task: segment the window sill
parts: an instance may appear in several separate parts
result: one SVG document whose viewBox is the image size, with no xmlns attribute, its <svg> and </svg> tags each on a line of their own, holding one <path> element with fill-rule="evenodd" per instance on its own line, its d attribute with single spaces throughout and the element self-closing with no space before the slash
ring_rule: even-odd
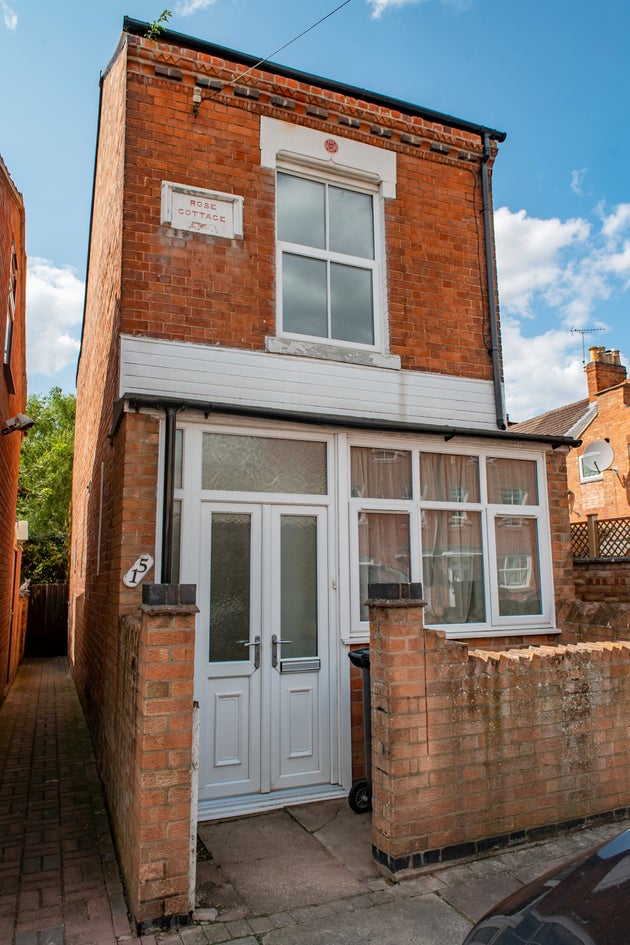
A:
<svg viewBox="0 0 630 945">
<path fill-rule="evenodd" d="M 274 353 L 343 362 L 353 364 L 399 370 L 401 366 L 400 356 L 389 355 L 374 351 L 365 351 L 338 346 L 331 344 L 280 338 L 268 336 L 266 340 L 266 350 Z"/>
<path fill-rule="evenodd" d="M 529 623 L 521 626 L 485 628 L 477 630 L 451 629 L 446 629 L 446 625 L 439 625 L 427 626 L 426 629 L 445 631 L 447 640 L 460 640 L 464 643 L 467 638 L 495 638 L 515 636 L 534 636 L 544 634 L 561 634 L 561 629 L 548 624 L 537 626 L 533 626 Z"/>
</svg>

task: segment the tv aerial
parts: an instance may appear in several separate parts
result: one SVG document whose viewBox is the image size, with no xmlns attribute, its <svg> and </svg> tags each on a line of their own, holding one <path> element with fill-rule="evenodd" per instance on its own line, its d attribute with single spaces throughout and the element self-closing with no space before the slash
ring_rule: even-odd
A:
<svg viewBox="0 0 630 945">
<path fill-rule="evenodd" d="M 584 366 L 586 363 L 585 336 L 588 334 L 606 331 L 606 329 L 602 328 L 586 328 L 582 329 L 578 328 L 571 328 L 569 332 L 580 334 L 582 337 L 582 362 Z"/>
</svg>

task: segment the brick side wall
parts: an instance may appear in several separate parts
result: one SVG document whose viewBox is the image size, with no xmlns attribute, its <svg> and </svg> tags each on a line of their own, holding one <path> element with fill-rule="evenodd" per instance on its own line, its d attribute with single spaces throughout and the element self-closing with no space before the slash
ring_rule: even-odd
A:
<svg viewBox="0 0 630 945">
<path fill-rule="evenodd" d="M 125 56 L 124 49 L 103 82 L 85 320 L 77 383 L 77 408 L 73 480 L 70 586 L 70 626 L 69 653 L 77 688 L 92 734 L 100 772 L 107 785 L 116 778 L 115 751 L 116 742 L 115 707 L 117 675 L 118 620 L 121 612 L 120 551 L 118 544 L 125 515 L 122 472 L 126 459 L 125 443 L 127 423 L 124 419 L 118 436 L 111 441 L 107 438 L 112 426 L 112 406 L 117 393 L 117 327 L 119 310 L 122 227 L 125 94 Z M 143 463 L 150 463 L 151 450 L 148 444 Z M 140 551 L 153 550 L 153 536 L 151 544 Z M 134 417 L 129 423 L 143 423 Z M 139 590 L 134 603 L 141 601 Z"/>
<path fill-rule="evenodd" d="M 11 358 L 11 370 L 15 392 L 11 393 L 4 375 L 0 356 L 0 429 L 4 428 L 6 420 L 25 410 L 26 394 L 25 331 L 25 289 L 26 271 L 24 207 L 22 197 L 17 190 L 3 162 L 0 157 L 0 336 L 3 354 L 6 334 L 7 300 L 10 280 L 12 248 L 14 244 L 18 262 L 15 312 Z M 15 659 L 18 628 L 11 626 L 12 603 L 15 583 L 18 579 L 15 566 L 16 542 L 15 528 L 18 479 L 22 433 L 16 432 L 0 437 L 0 704 L 18 667 Z"/>
<path fill-rule="evenodd" d="M 585 601 L 624 602 L 630 603 L 630 559 L 616 559 L 612 560 L 596 559 L 574 562 L 575 593 L 579 599 Z"/>
<path fill-rule="evenodd" d="M 111 449 L 107 437 L 112 421 L 112 405 L 117 392 L 117 328 L 120 288 L 122 227 L 125 91 L 125 57 L 124 50 L 103 82 L 89 266 L 83 336 L 78 370 L 75 442 L 73 472 L 71 561 L 70 576 L 71 627 L 68 653 L 80 677 L 85 674 L 83 654 L 75 654 L 75 636 L 81 635 L 81 628 L 75 627 L 73 602 L 85 593 L 87 567 L 95 568 L 97 557 L 95 543 L 98 532 L 98 512 L 94 499 L 100 492 L 100 464 L 111 465 Z"/>
<path fill-rule="evenodd" d="M 447 641 L 443 632 L 422 630 L 422 607 L 374 606 L 370 608 L 374 755 L 373 841 L 377 858 L 386 869 L 395 872 L 478 852 L 495 845 L 522 840 L 593 815 L 624 810 L 630 806 L 630 732 L 626 723 L 630 706 L 630 640 L 487 652 Z M 625 608 L 626 638 L 630 637 L 630 608 Z"/>
<path fill-rule="evenodd" d="M 575 591 L 575 578 L 571 548 L 569 501 L 567 490 L 567 461 L 573 457 L 561 448 L 546 452 L 546 465 L 553 576 L 556 607 L 560 601 L 572 599 L 576 596 Z"/>
<path fill-rule="evenodd" d="M 275 282 L 275 173 L 260 166 L 260 115 L 264 115 L 398 152 L 397 199 L 385 201 L 390 341 L 392 352 L 402 357 L 402 367 L 489 380 L 493 374 L 487 348 L 488 326 L 481 216 L 480 160 L 481 142 L 476 135 L 430 123 L 312 87 L 305 88 L 290 80 L 253 70 L 246 81 L 259 92 L 258 100 L 241 98 L 229 83 L 243 70 L 238 64 L 215 61 L 208 54 L 157 44 L 136 36 L 129 38 L 129 87 L 127 106 L 125 228 L 121 330 L 127 332 L 208 344 L 264 350 L 266 336 L 275 334 L 275 299 L 269 289 Z M 231 241 L 190 233 L 178 233 L 160 224 L 160 186 L 166 180 L 244 196 L 244 239 Z M 192 90 L 198 73 L 227 83 L 221 92 L 206 90 L 196 118 L 192 109 Z M 155 68 L 166 63 L 182 72 L 181 82 L 155 75 Z M 271 100 L 276 95 L 295 102 L 294 110 L 275 107 Z M 326 119 L 315 118 L 304 113 L 313 104 L 325 109 Z M 361 124 L 357 130 L 341 125 L 338 118 L 351 116 Z M 375 124 L 392 130 L 390 140 L 373 134 Z M 412 135 L 417 147 L 402 142 L 401 135 Z"/>
<path fill-rule="evenodd" d="M 191 817 L 194 632 L 196 607 L 179 605 L 168 607 L 140 607 L 140 616 L 128 615 L 121 618 L 118 655 L 117 724 L 117 777 L 109 787 L 110 810 L 117 838 L 117 846 L 132 916 L 140 926 L 158 923 L 166 917 L 179 916 L 187 917 L 192 905 L 189 901 L 189 889 Z"/>
</svg>

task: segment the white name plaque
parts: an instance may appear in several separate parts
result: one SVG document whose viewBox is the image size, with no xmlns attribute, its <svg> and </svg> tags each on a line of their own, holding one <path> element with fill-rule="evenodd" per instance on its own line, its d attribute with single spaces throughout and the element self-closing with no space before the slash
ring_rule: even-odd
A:
<svg viewBox="0 0 630 945">
<path fill-rule="evenodd" d="M 230 239 L 243 238 L 243 198 L 240 196 L 216 192 L 200 188 L 196 188 L 163 180 L 161 196 L 161 224 L 177 229 Z"/>
</svg>

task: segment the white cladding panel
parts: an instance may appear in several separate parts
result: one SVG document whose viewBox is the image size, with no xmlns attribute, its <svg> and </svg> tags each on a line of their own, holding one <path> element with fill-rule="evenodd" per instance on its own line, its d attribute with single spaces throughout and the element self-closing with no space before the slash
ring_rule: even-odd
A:
<svg viewBox="0 0 630 945">
<path fill-rule="evenodd" d="M 120 395 L 142 394 L 169 397 L 225 406 L 287 411 L 320 416 L 363 418 L 377 421 L 474 427 L 496 431 L 493 383 L 445 375 L 397 370 L 240 349 L 230 349 L 134 336 L 121 336 Z"/>
</svg>

